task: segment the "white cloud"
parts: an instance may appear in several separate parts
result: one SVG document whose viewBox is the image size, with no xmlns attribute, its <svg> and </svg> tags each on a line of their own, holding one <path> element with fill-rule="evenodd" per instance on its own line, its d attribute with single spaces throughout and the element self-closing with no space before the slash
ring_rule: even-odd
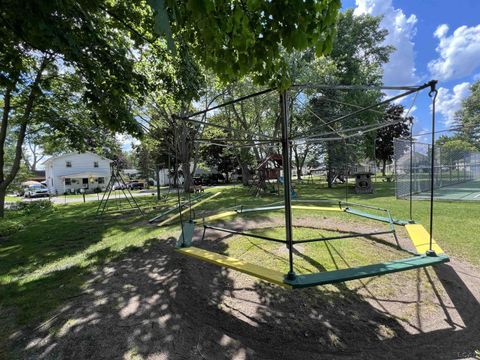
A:
<svg viewBox="0 0 480 360">
<path fill-rule="evenodd" d="M 389 33 L 385 40 L 385 44 L 394 46 L 396 50 L 391 54 L 389 63 L 384 65 L 384 83 L 388 85 L 403 85 L 416 83 L 419 79 L 416 75 L 414 45 L 413 39 L 416 33 L 416 29 L 417 17 L 413 14 L 407 17 L 403 10 L 394 8 L 391 0 L 356 0 L 356 7 L 354 11 L 354 15 L 369 14 L 375 16 L 383 15 L 383 19 L 381 23 L 381 27 L 387 29 Z"/>
<path fill-rule="evenodd" d="M 474 71 L 480 67 L 480 25 L 473 27 L 462 26 L 458 28 L 448 37 L 449 26 L 445 24 L 441 24 L 434 33 L 434 36 L 440 40 L 436 50 L 440 57 L 429 62 L 428 67 L 433 76 L 440 80 L 448 80 L 457 79 L 471 75 Z"/>
<path fill-rule="evenodd" d="M 461 108 L 462 102 L 470 93 L 470 83 L 466 82 L 455 85 L 452 92 L 449 89 L 441 87 L 438 90 L 436 105 L 436 110 L 442 115 L 445 125 L 449 126 L 453 125 L 455 118 L 455 113 Z"/>
<path fill-rule="evenodd" d="M 439 26 L 438 26 L 435 32 L 434 31 L 434 36 L 440 39 L 441 38 L 445 36 L 449 29 L 448 25 L 447 24 L 443 24 Z"/>
<path fill-rule="evenodd" d="M 130 135 L 117 133 L 116 135 L 115 133 L 116 140 L 120 143 L 122 150 L 126 151 L 130 151 L 132 150 L 132 146 L 136 146 L 140 144 L 140 141 Z"/>
</svg>

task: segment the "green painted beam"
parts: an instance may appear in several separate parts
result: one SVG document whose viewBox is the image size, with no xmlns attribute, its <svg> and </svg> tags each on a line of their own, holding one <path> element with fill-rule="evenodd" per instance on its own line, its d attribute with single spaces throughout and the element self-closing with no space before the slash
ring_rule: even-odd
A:
<svg viewBox="0 0 480 360">
<path fill-rule="evenodd" d="M 178 248 L 183 247 L 187 247 L 191 246 L 193 238 L 195 223 L 191 221 L 183 223 L 182 232 L 176 243 L 176 247 Z"/>
<path fill-rule="evenodd" d="M 345 212 L 371 219 L 383 222 L 390 223 L 390 218 L 388 217 L 381 216 L 364 212 L 356 209 L 349 208 L 345 208 Z M 395 224 L 403 226 L 409 223 L 408 222 L 408 221 L 393 219 L 392 219 L 394 224 Z"/>
<path fill-rule="evenodd" d="M 434 265 L 436 264 L 448 262 L 449 258 L 445 255 L 433 256 L 428 256 L 425 255 L 382 263 L 344 269 L 303 275 L 299 275 L 293 280 L 284 279 L 285 283 L 290 285 L 295 288 L 302 288 L 348 281 L 352 280 L 381 275 Z"/>
</svg>

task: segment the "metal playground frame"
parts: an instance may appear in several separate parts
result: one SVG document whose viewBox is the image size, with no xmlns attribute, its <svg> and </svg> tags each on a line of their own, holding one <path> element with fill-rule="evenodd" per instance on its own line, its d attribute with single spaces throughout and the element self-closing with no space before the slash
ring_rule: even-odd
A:
<svg viewBox="0 0 480 360">
<path fill-rule="evenodd" d="M 288 288 L 301 288 L 339 282 L 368 277 L 433 265 L 449 261 L 448 257 L 436 243 L 432 236 L 433 232 L 434 202 L 433 202 L 435 150 L 435 103 L 437 92 L 436 87 L 437 81 L 433 80 L 427 83 L 416 86 L 382 86 L 378 87 L 350 85 L 297 84 L 284 91 L 279 91 L 279 101 L 281 125 L 281 135 L 279 139 L 266 137 L 260 133 L 258 141 L 266 143 L 280 143 L 282 151 L 284 175 L 283 191 L 284 199 L 280 205 L 255 208 L 246 208 L 240 207 L 200 219 L 195 219 L 191 209 L 199 204 L 198 202 L 189 209 L 181 210 L 172 217 L 162 221 L 161 225 L 166 224 L 175 219 L 180 218 L 182 231 L 176 246 L 178 252 L 221 266 L 234 269 Z M 429 231 L 413 221 L 412 210 L 409 221 L 395 220 L 391 215 L 389 210 L 346 202 L 338 202 L 311 200 L 292 200 L 291 159 L 290 146 L 295 142 L 310 143 L 335 140 L 343 140 L 403 121 L 403 117 L 355 128 L 351 132 L 348 128 L 341 134 L 331 126 L 368 111 L 378 112 L 376 108 L 409 95 L 415 95 L 425 89 L 429 90 L 428 94 L 432 101 L 432 115 L 431 174 L 430 185 L 432 196 L 430 196 L 430 218 Z M 293 245 L 300 243 L 323 241 L 384 234 L 392 234 L 396 238 L 395 225 L 405 226 L 416 250 L 415 256 L 393 261 L 333 271 L 297 275 L 294 270 L 294 262 Z M 318 90 L 338 90 L 342 91 L 391 90 L 402 91 L 401 93 L 365 107 L 349 104 L 356 109 L 347 114 L 328 119 L 320 119 L 323 126 L 333 130 L 317 134 L 308 134 L 301 136 L 293 136 L 289 133 L 291 117 L 289 113 L 289 99 L 290 91 L 297 91 L 305 88 Z M 206 231 L 213 230 L 231 234 L 239 234 L 264 240 L 286 244 L 289 256 L 289 270 L 286 274 L 254 264 L 215 253 L 193 246 L 193 238 L 195 226 L 201 224 L 204 238 Z M 367 218 L 388 224 L 388 229 L 367 233 L 300 240 L 293 239 L 292 222 L 292 209 L 306 209 L 314 211 L 340 211 L 350 214 Z M 281 239 L 264 236 L 213 225 L 211 222 L 228 217 L 255 212 L 283 210 L 285 223 L 285 238 Z M 258 96 L 276 91 L 276 89 L 267 89 L 260 92 L 241 97 L 185 116 L 177 116 L 176 121 L 190 122 L 198 126 L 219 126 L 208 123 L 206 113 Z M 234 146 L 252 146 L 239 140 Z M 371 213 L 374 211 L 384 212 L 382 216 Z M 194 118 L 198 116 L 203 116 L 201 121 Z M 189 212 L 189 220 L 183 219 Z M 218 193 L 200 202 L 207 201 Z"/>
</svg>

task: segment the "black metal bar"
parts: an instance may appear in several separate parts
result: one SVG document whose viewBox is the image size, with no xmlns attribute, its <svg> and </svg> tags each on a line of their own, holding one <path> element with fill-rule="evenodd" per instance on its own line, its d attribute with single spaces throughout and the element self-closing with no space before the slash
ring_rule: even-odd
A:
<svg viewBox="0 0 480 360">
<path fill-rule="evenodd" d="M 197 120 L 189 118 L 186 118 L 178 117 L 179 120 L 184 121 L 191 122 L 206 126 L 210 126 L 222 129 L 229 131 L 236 131 L 236 129 L 231 127 L 224 126 L 216 124 L 209 123 L 205 121 Z M 269 138 L 267 135 L 255 133 L 251 133 L 251 135 L 254 135 L 265 138 Z"/>
<path fill-rule="evenodd" d="M 114 164 L 110 164 L 111 172 L 109 181 L 105 190 L 102 196 L 102 198 L 97 208 L 96 215 L 103 214 L 105 210 L 104 200 L 108 190 L 108 196 L 106 201 L 108 201 L 109 196 L 110 198 L 111 191 L 110 187 L 112 186 L 113 188 L 112 177 L 113 179 L 112 172 L 112 165 Z M 102 207 L 102 209 L 100 212 L 100 208 Z"/>
<path fill-rule="evenodd" d="M 326 241 L 339 239 L 343 239 L 359 237 L 364 237 L 376 235 L 390 234 L 396 231 L 392 230 L 387 230 L 389 231 L 374 232 L 368 233 L 354 234 L 344 235 L 333 237 L 327 237 L 310 239 L 302 240 L 297 240 L 293 241 L 293 244 L 305 243 L 316 242 Z"/>
<path fill-rule="evenodd" d="M 411 121 L 411 125 L 410 130 L 411 134 L 410 135 L 410 174 L 409 193 L 409 209 L 410 221 L 413 221 L 413 121 Z"/>
<path fill-rule="evenodd" d="M 424 87 L 424 85 L 414 86 L 385 86 L 363 85 L 333 85 L 323 84 L 308 83 L 304 84 L 295 84 L 290 87 L 295 88 L 299 87 L 303 88 L 307 87 L 325 89 L 348 90 L 416 90 Z"/>
<path fill-rule="evenodd" d="M 432 104 L 432 130 L 431 143 L 432 141 L 431 148 L 431 181 L 430 188 L 431 192 L 430 197 L 430 226 L 429 249 L 429 254 L 433 255 L 435 254 L 432 249 L 433 237 L 433 229 L 434 195 L 434 187 L 435 165 L 435 111 L 436 99 L 438 92 L 436 89 L 436 81 L 431 86 L 431 90 L 429 94 L 432 98 L 433 93 Z"/>
<path fill-rule="evenodd" d="M 367 205 L 356 203 L 349 202 L 348 205 L 352 205 L 369 209 L 382 211 L 387 212 L 388 212 L 388 210 L 383 208 Z"/>
<path fill-rule="evenodd" d="M 259 143 L 276 143 L 281 141 L 281 139 L 277 139 L 273 138 L 260 140 L 261 139 L 254 139 L 256 140 L 250 139 L 239 139 L 219 138 L 210 138 L 212 139 L 198 138 L 200 139 L 196 139 L 196 141 L 209 141 L 207 142 L 214 141 L 237 142 L 247 142 L 252 143 L 250 142 Z"/>
<path fill-rule="evenodd" d="M 291 195 L 291 169 L 289 143 L 289 133 L 288 95 L 287 91 L 283 91 L 280 96 L 280 101 L 282 121 L 282 146 L 284 182 L 285 221 L 286 231 L 286 239 L 289 252 L 289 271 L 287 275 L 288 279 L 292 280 L 296 277 L 293 266 L 293 245 L 292 222 Z"/>
<path fill-rule="evenodd" d="M 203 225 L 205 229 L 206 228 L 232 234 L 242 235 L 246 236 L 260 239 L 279 243 L 286 243 L 286 241 L 285 240 L 273 238 L 265 236 L 248 233 L 243 232 L 225 228 L 217 227 L 209 225 Z"/>
<path fill-rule="evenodd" d="M 303 133 L 293 138 L 299 140 L 305 139 L 312 140 L 323 140 L 322 136 L 326 136 L 334 134 L 337 134 L 339 138 L 346 139 L 351 137 L 358 136 L 360 131 L 362 136 L 363 133 L 394 125 L 401 123 L 406 120 L 402 118 L 401 120 L 390 121 L 379 123 L 359 126 L 351 128 L 341 130 L 342 134 L 341 135 L 337 132 L 341 131 L 332 131 L 315 134 L 305 137 Z"/>
<path fill-rule="evenodd" d="M 204 110 L 192 113 L 185 116 L 179 117 L 180 118 L 185 120 L 195 116 L 205 114 L 213 110 L 217 109 L 243 101 L 248 99 L 254 97 L 265 94 L 271 92 L 275 90 L 277 90 L 273 88 L 270 88 L 254 93 L 235 99 L 226 102 L 210 108 L 208 108 Z"/>
<path fill-rule="evenodd" d="M 382 105 L 390 103 L 395 100 L 402 98 L 426 88 L 432 86 L 432 81 L 416 88 L 412 89 L 403 93 L 387 99 L 371 105 L 358 110 L 353 112 L 336 118 L 326 123 L 325 124 L 325 125 L 329 125 L 336 122 L 341 121 L 348 118 L 369 110 Z"/>
</svg>

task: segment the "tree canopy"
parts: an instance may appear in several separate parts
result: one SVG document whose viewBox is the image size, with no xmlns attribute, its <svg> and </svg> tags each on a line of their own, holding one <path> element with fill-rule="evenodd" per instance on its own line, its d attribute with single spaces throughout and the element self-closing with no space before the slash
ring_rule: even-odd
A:
<svg viewBox="0 0 480 360">
<path fill-rule="evenodd" d="M 339 0 L 290 1 L 286 0 L 267 1 L 253 0 L 242 1 L 214 0 L 195 1 L 151 0 L 150 3 L 156 14 L 155 19 L 157 31 L 167 37 L 172 51 L 186 45 L 205 68 L 212 70 L 222 81 L 229 82 L 241 79 L 244 75 L 250 75 L 260 84 L 273 83 L 278 86 L 286 86 L 289 81 L 289 69 L 282 54 L 313 48 L 317 56 L 328 53 L 332 48 L 337 14 L 341 4 Z"/>
<path fill-rule="evenodd" d="M 456 113 L 456 121 L 461 127 L 460 132 L 464 134 L 465 139 L 475 146 L 476 148 L 480 150 L 480 79 L 471 85 L 471 94 L 463 101 L 461 109 Z"/>
</svg>

